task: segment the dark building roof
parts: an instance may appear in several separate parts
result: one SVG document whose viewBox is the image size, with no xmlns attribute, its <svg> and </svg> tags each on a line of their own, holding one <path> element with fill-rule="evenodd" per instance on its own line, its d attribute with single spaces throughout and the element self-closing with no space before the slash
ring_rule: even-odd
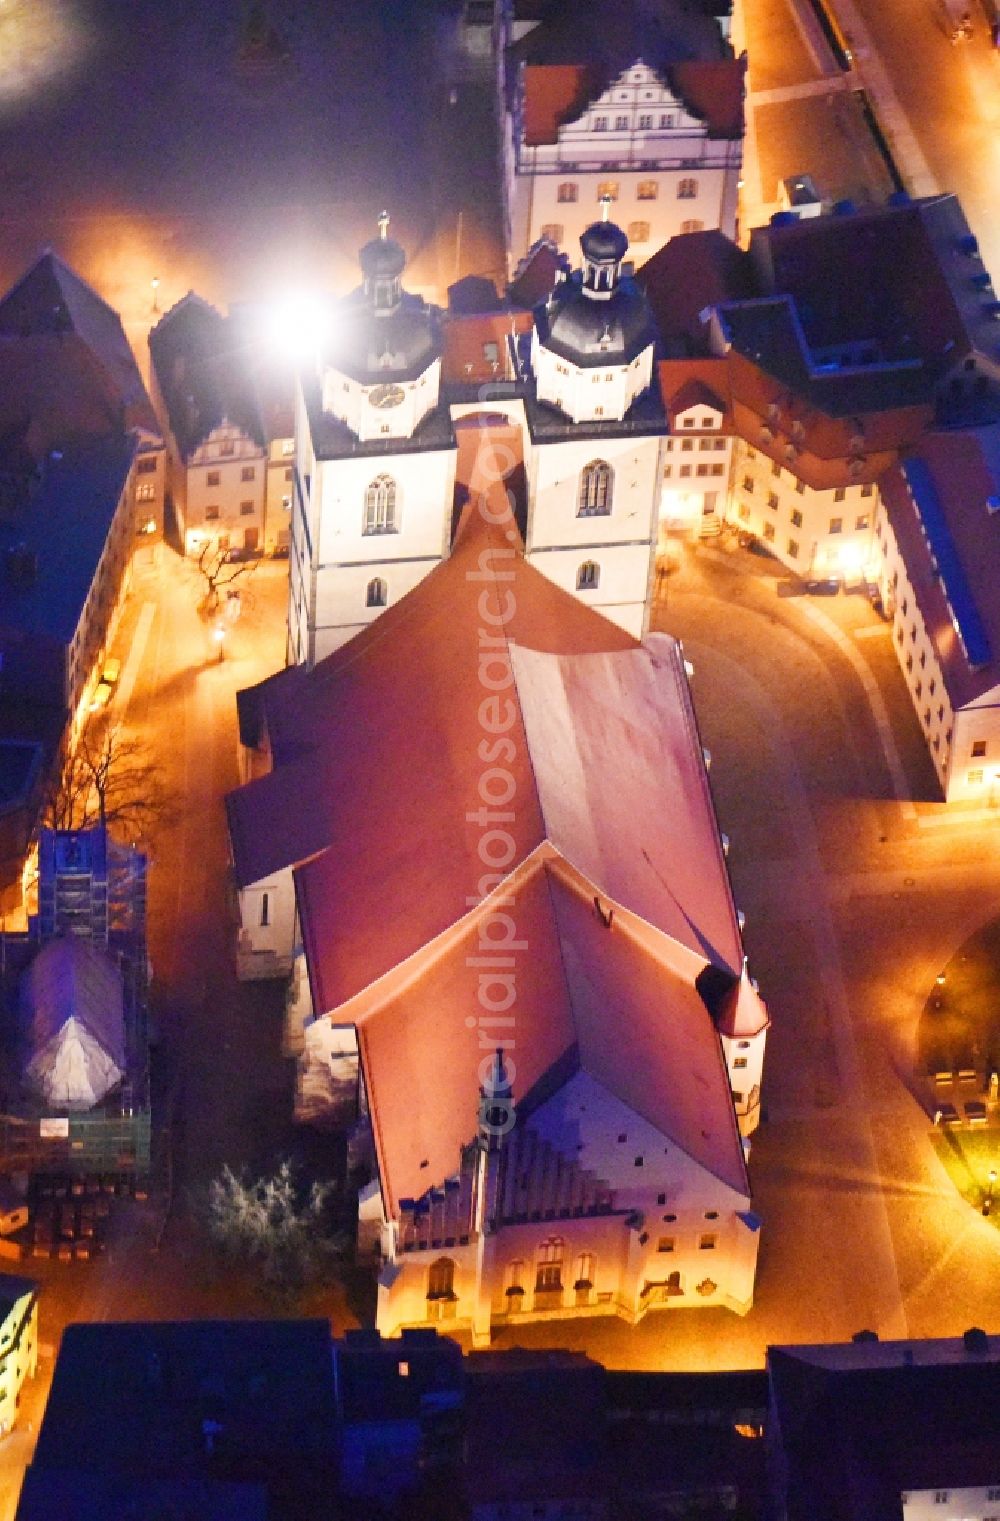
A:
<svg viewBox="0 0 1000 1521">
<path fill-rule="evenodd" d="M 570 274 L 571 268 L 569 260 L 549 239 L 543 238 L 534 243 L 518 264 L 507 291 L 508 299 L 515 307 L 533 310 L 539 303 L 547 298 L 561 276 Z"/>
<path fill-rule="evenodd" d="M 46 251 L 0 301 L 0 338 L 34 340 L 33 352 L 46 356 L 50 370 L 59 370 L 61 347 L 74 337 L 85 351 L 91 366 L 91 390 L 97 382 L 106 401 L 114 407 L 117 427 L 138 427 L 158 438 L 160 429 L 118 315 L 104 300 L 52 251 Z M 8 347 L 0 341 L 0 356 Z M 0 363 L 0 386 L 3 382 L 3 367 Z"/>
<path fill-rule="evenodd" d="M 186 461 L 214 430 L 226 422 L 238 428 L 263 450 L 268 438 L 250 365 L 241 347 L 239 330 L 206 301 L 190 292 L 162 318 L 149 335 L 150 356 L 173 434 Z"/>
<path fill-rule="evenodd" d="M 459 1404 L 465 1393 L 465 1373 L 460 1345 L 430 1329 L 404 1330 L 401 1337 L 383 1340 L 377 1331 L 349 1331 L 344 1339 L 334 1343 L 334 1370 L 338 1418 L 345 1423 L 416 1420 L 431 1407 L 444 1408 Z"/>
<path fill-rule="evenodd" d="M 644 294 L 631 277 L 621 276 L 612 295 L 599 300 L 584 287 L 582 273 L 578 271 L 556 285 L 547 302 L 536 309 L 535 320 L 539 343 L 560 357 L 581 368 L 629 365 L 638 354 L 656 341 L 656 333 L 650 308 Z M 626 250 L 628 241 L 620 234 Z M 601 247 L 611 247 L 609 240 Z"/>
<path fill-rule="evenodd" d="M 263 1485 L 233 1483 L 209 1479 L 152 1479 L 142 1476 L 41 1469 L 32 1464 L 25 1474 L 15 1521 L 64 1521 L 71 1516 L 74 1521 L 163 1521 L 268 1521 L 267 1492 Z"/>
<path fill-rule="evenodd" d="M 291 1321 L 218 1321 L 72 1325 L 65 1330 L 34 1458 L 35 1468 L 130 1476 L 150 1481 L 195 1481 L 203 1479 L 264 1486 L 268 1495 L 268 1517 L 316 1519 L 330 1514 L 335 1473 L 335 1412 L 329 1322 L 318 1320 Z"/>
<path fill-rule="evenodd" d="M 0 1319 L 4 1319 L 10 1312 L 21 1298 L 28 1294 L 36 1294 L 38 1290 L 38 1283 L 34 1280 L 23 1276 L 2 1272 L 0 1276 Z"/>
<path fill-rule="evenodd" d="M 984 1352 L 968 1351 L 961 1342 L 880 1343 L 876 1341 L 844 1346 L 771 1348 L 768 1355 L 771 1401 L 768 1440 L 781 1454 L 775 1470 L 784 1474 L 778 1505 L 789 1521 L 899 1521 L 903 1492 L 1000 1484 L 1000 1360 L 994 1340 Z"/>
<path fill-rule="evenodd" d="M 995 361 L 997 349 L 996 299 L 957 198 L 948 194 L 754 229 L 749 247 L 762 295 L 791 298 L 803 348 L 821 364 L 830 350 L 857 347 L 862 364 L 883 369 L 882 389 L 893 381 L 888 368 L 894 366 L 902 405 L 920 383 L 906 379 L 906 367 L 923 367 L 925 395 L 963 358 L 977 350 Z M 948 421 L 982 422 L 1000 416 L 996 395 L 965 393 L 951 403 Z M 827 358 L 825 367 L 833 372 L 846 362 Z"/>
<path fill-rule="evenodd" d="M 325 351 L 326 362 L 361 384 L 369 385 L 384 381 L 409 381 L 418 378 L 441 353 L 438 309 L 427 304 L 423 298 L 404 291 L 392 311 L 376 311 L 362 287 L 340 303 L 335 319 L 332 334 Z"/>
<path fill-rule="evenodd" d="M 549 8 L 541 23 L 508 50 L 514 63 L 539 64 L 593 64 L 603 78 L 602 88 L 640 58 L 658 72 L 682 60 L 719 60 L 732 56 L 715 19 L 707 9 L 696 10 L 679 0 L 618 0 L 612 20 L 602 6 L 577 4 L 575 0 L 563 0 Z"/>
<path fill-rule="evenodd" d="M 133 437 L 118 436 L 81 441 L 47 457 L 40 488 L 15 512 L 0 519 L 0 636 L 10 631 L 47 638 L 65 645 L 72 639 L 107 542 L 108 533 L 128 477 L 136 445 Z"/>
<path fill-rule="evenodd" d="M 469 1358 L 466 1439 L 466 1483 L 472 1505 L 500 1505 L 522 1501 L 570 1501 L 595 1498 L 607 1488 L 609 1454 L 605 1424 L 605 1372 L 599 1364 L 567 1354 L 514 1354 L 476 1354 Z"/>
<path fill-rule="evenodd" d="M 717 229 L 674 236 L 636 272 L 635 279 L 647 295 L 665 352 L 669 357 L 708 354 L 708 328 L 700 319 L 705 309 L 722 303 L 746 299 L 757 294 L 751 262 L 747 254 Z"/>
</svg>

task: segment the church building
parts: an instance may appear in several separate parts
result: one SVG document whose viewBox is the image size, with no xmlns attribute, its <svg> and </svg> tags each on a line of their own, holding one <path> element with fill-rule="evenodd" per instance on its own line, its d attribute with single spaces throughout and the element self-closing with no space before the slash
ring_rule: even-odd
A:
<svg viewBox="0 0 1000 1521">
<path fill-rule="evenodd" d="M 504 470 L 526 556 L 555 581 L 637 637 L 645 631 L 656 537 L 662 442 L 668 424 L 653 376 L 656 331 L 645 296 L 625 271 L 629 239 L 609 218 L 610 200 L 604 199 L 601 216 L 582 232 L 580 269 L 564 272 L 524 334 L 511 314 L 510 332 L 493 340 L 495 373 L 513 378 L 473 384 L 443 371 L 445 313 L 403 289 L 404 251 L 388 234 L 388 216 L 382 215 L 378 236 L 361 249 L 362 285 L 339 305 L 314 367 L 300 379 L 296 424 L 297 450 L 290 567 L 289 661 L 311 665 L 336 649 L 401 599 L 449 553 L 457 518 L 455 486 L 456 459 L 462 434 L 502 421 L 507 425 Z"/>
<path fill-rule="evenodd" d="M 639 640 L 542 572 L 524 548 L 504 471 L 511 426 L 464 430 L 456 464 L 461 510 L 450 553 L 370 625 L 310 668 L 295 664 L 239 697 L 247 783 L 227 798 L 244 975 L 292 972 L 287 1043 L 299 1052 L 302 1081 L 321 1082 L 355 1125 L 354 1155 L 370 1160 L 371 1180 L 360 1196 L 359 1249 L 379 1276 L 379 1329 L 448 1322 L 481 1343 L 510 1320 L 615 1315 L 633 1324 L 654 1307 L 751 1306 L 759 1232 L 747 1171 L 750 1136 L 758 1122 L 767 1015 L 747 966 L 680 645 L 662 634 Z"/>
</svg>

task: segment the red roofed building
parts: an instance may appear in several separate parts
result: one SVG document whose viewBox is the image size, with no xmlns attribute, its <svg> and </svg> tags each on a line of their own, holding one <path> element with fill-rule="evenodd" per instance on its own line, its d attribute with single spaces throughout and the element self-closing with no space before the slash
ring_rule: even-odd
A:
<svg viewBox="0 0 1000 1521">
<path fill-rule="evenodd" d="M 379 1329 L 446 1321 L 480 1339 L 509 1319 L 612 1313 L 634 1322 L 654 1305 L 722 1304 L 743 1313 L 751 1303 L 759 1224 L 751 1211 L 743 1138 L 756 1127 L 767 1015 L 749 977 L 679 645 L 659 635 L 642 644 L 553 583 L 526 560 L 502 480 L 471 491 L 450 555 L 375 622 L 310 670 L 292 667 L 241 697 L 241 733 L 257 777 L 227 799 L 242 924 L 242 958 L 301 968 L 291 1014 L 307 1080 L 321 1071 L 361 1101 L 362 1133 L 369 1135 L 376 1180 L 362 1196 L 360 1242 L 380 1262 Z"/>
<path fill-rule="evenodd" d="M 651 4 L 633 0 L 608 10 L 560 2 L 539 10 L 527 31 L 508 5 L 502 32 L 507 44 L 501 71 L 504 112 L 505 206 L 509 260 L 512 267 L 540 237 L 572 250 L 604 193 L 617 202 L 615 214 L 640 259 L 679 233 L 718 227 L 734 235 L 742 151 L 745 60 L 735 60 L 711 6 L 693 7 L 666 0 Z"/>
</svg>

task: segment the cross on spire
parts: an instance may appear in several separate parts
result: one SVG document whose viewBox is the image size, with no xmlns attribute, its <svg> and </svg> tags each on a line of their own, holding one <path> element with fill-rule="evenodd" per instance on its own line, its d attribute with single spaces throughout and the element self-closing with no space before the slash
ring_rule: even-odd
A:
<svg viewBox="0 0 1000 1521">
<path fill-rule="evenodd" d="M 611 194 L 605 193 L 600 197 L 601 211 L 601 220 L 607 223 L 610 219 L 612 200 Z"/>
<path fill-rule="evenodd" d="M 383 210 L 379 215 L 378 220 L 379 235 L 382 240 L 387 240 L 390 218 L 389 214 L 387 210 Z"/>
</svg>

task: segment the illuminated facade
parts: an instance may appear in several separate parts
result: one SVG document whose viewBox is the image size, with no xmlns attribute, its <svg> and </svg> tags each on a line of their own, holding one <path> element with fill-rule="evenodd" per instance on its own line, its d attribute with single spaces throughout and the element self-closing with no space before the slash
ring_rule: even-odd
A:
<svg viewBox="0 0 1000 1521">
<path fill-rule="evenodd" d="M 236 347 L 231 323 L 200 297 L 190 292 L 163 317 L 149 335 L 153 398 L 164 420 L 168 449 L 168 480 L 179 539 L 186 555 L 237 550 L 253 553 L 277 547 L 277 535 L 288 520 L 287 510 L 271 523 L 266 508 L 278 493 L 271 483 L 275 469 L 290 470 L 290 458 L 284 457 L 281 442 L 269 439 L 258 394 L 245 358 Z"/>
<path fill-rule="evenodd" d="M 530 336 L 515 330 L 491 338 L 496 372 L 513 375 L 510 381 L 467 383 L 464 363 L 445 375 L 441 313 L 403 289 L 404 253 L 387 235 L 387 227 L 361 251 L 363 286 L 340 305 L 317 370 L 302 379 L 296 413 L 296 484 L 290 564 L 289 660 L 309 664 L 326 656 L 398 602 L 449 552 L 457 518 L 456 463 L 464 439 L 475 441 L 476 430 L 501 418 L 506 432 L 495 466 L 508 481 L 527 556 L 557 583 L 638 637 L 647 626 L 662 437 L 667 425 L 652 378 L 655 331 L 645 299 L 623 268 L 629 239 L 606 218 L 611 202 L 604 202 L 605 220 L 592 221 L 581 240 L 582 267 L 560 281 L 534 315 Z"/>
<path fill-rule="evenodd" d="M 555 6 L 525 30 L 506 4 L 500 27 L 506 48 L 502 70 L 505 217 L 511 268 L 541 237 L 572 250 L 606 194 L 638 257 L 648 256 L 676 234 L 717 227 L 735 236 L 743 128 L 743 63 L 733 58 L 715 17 L 674 14 L 668 5 L 655 19 L 642 6 L 624 6 L 614 23 L 574 8 Z"/>
<path fill-rule="evenodd" d="M 249 782 L 227 799 L 245 975 L 294 967 L 286 1044 L 300 1055 L 300 1091 L 357 1108 L 354 1154 L 370 1156 L 375 1179 L 360 1198 L 359 1244 L 380 1274 L 379 1325 L 383 1330 L 448 1321 L 482 1341 L 506 1319 L 616 1314 L 633 1323 L 653 1307 L 750 1306 L 758 1238 L 746 1170 L 747 1139 L 758 1123 L 767 1014 L 748 973 L 679 646 L 655 634 L 645 644 L 553 583 L 523 549 L 503 481 L 482 467 L 510 433 L 502 421 L 460 450 L 459 479 L 468 498 L 451 553 L 378 620 L 311 668 L 293 665 L 239 699 Z M 470 812 L 470 799 L 502 795 L 504 832 L 491 829 L 490 808 Z M 377 809 L 359 747 L 380 759 Z M 514 1128 L 489 1113 L 516 1110 Z"/>
</svg>

